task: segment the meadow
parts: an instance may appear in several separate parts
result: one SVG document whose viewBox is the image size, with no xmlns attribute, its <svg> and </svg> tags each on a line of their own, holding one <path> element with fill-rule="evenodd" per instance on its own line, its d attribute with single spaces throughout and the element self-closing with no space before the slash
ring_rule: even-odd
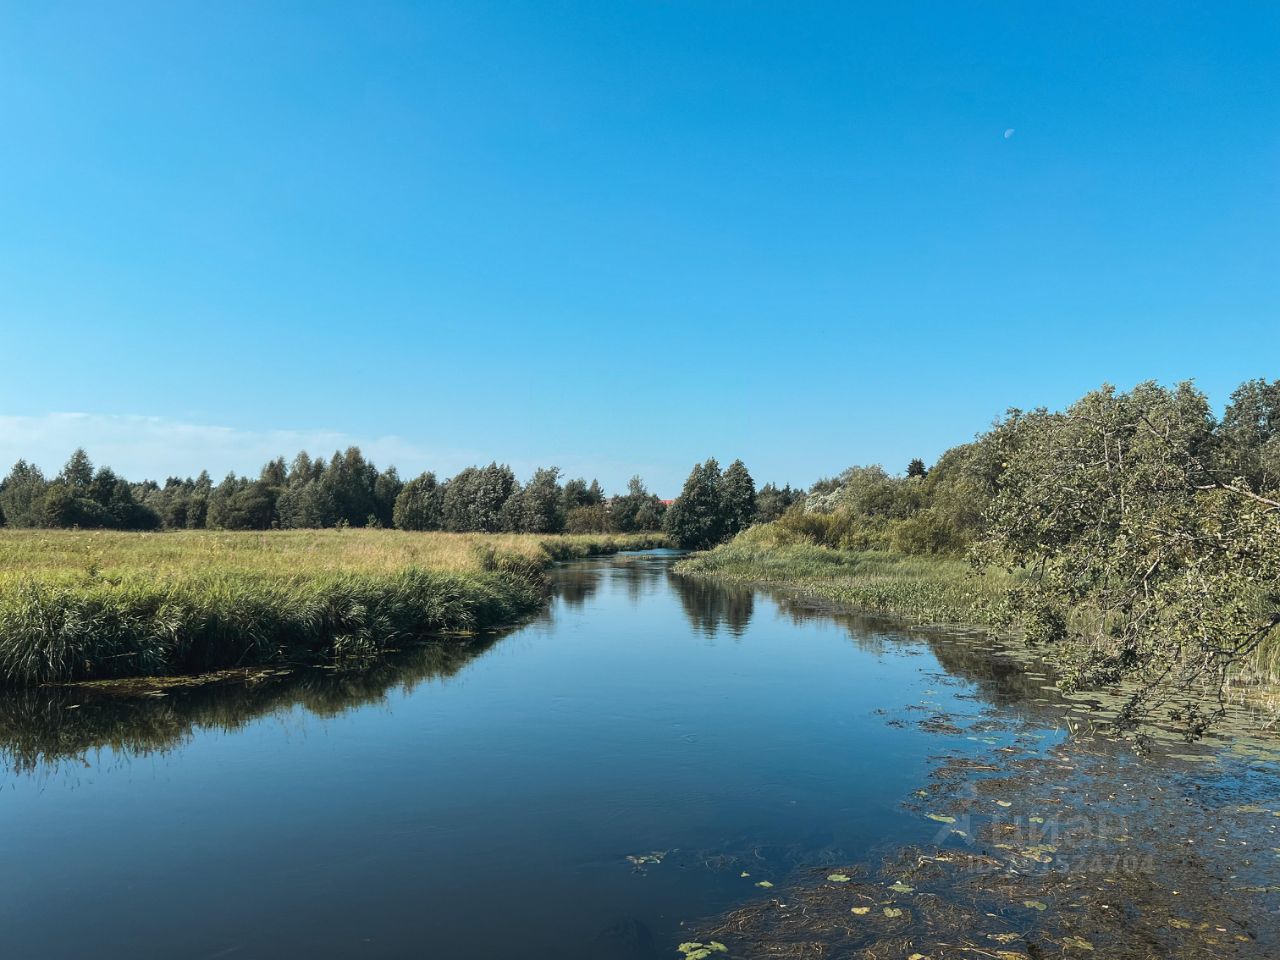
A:
<svg viewBox="0 0 1280 960">
<path fill-rule="evenodd" d="M 512 623 L 538 610 L 545 599 L 546 571 L 554 562 L 663 544 L 661 534 L 511 535 L 427 533 L 374 529 L 143 533 L 59 530 L 0 530 L 0 681 L 29 684 L 126 677 L 187 674 L 308 659 L 364 657 L 429 637 L 473 632 Z"/>
</svg>

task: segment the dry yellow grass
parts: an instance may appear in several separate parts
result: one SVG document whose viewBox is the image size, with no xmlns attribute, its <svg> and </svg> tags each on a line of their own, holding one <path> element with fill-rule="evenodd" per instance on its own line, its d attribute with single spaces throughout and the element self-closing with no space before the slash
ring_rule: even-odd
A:
<svg viewBox="0 0 1280 960">
<path fill-rule="evenodd" d="M 203 577 L 213 572 L 308 578 L 323 573 L 391 574 L 413 567 L 451 573 L 480 572 L 492 555 L 526 558 L 531 564 L 544 565 L 547 561 L 651 545 L 661 542 L 653 535 L 578 535 L 556 536 L 521 534 L 428 533 L 370 529 L 245 532 L 192 531 L 156 533 L 56 530 L 0 530 L 0 588 L 13 577 L 82 575 L 88 573 L 104 577 L 141 573 L 166 577 Z"/>
<path fill-rule="evenodd" d="M 23 683 L 194 672 L 276 662 L 300 656 L 362 657 L 427 635 L 474 630 L 510 622 L 535 610 L 542 601 L 545 568 L 555 561 L 658 544 L 662 538 L 651 535 L 542 536 L 421 533 L 381 530 L 133 533 L 64 531 L 0 531 L 0 680 Z"/>
</svg>

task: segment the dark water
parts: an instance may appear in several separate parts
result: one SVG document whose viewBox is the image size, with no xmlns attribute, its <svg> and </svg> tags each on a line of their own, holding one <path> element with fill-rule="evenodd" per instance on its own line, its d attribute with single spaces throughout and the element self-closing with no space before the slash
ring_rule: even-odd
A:
<svg viewBox="0 0 1280 960">
<path fill-rule="evenodd" d="M 0 904 L 6 957 L 474 957 L 571 958 L 673 956 L 681 924 L 765 894 L 756 881 L 782 882 L 798 866 L 864 860 L 895 844 L 928 841 L 938 828 L 903 807 L 943 745 L 982 751 L 1014 734 L 996 722 L 989 736 L 941 736 L 918 723 L 936 713 L 979 708 L 1037 730 L 1039 684 L 957 638 L 798 609 L 761 594 L 681 580 L 668 573 L 671 556 L 657 553 L 587 562 L 563 569 L 547 614 L 525 628 L 463 648 L 415 650 L 369 672 L 311 670 L 252 686 L 224 685 L 134 699 L 47 690 L 6 695 L 0 717 L 4 777 L 0 800 Z M 663 862 L 636 867 L 626 857 L 655 851 Z M 1045 716 L 1041 738 L 1059 737 Z"/>
</svg>

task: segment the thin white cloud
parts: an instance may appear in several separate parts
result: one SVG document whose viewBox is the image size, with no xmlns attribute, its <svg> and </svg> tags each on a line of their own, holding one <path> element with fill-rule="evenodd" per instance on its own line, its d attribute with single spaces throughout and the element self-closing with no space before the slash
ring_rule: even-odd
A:
<svg viewBox="0 0 1280 960">
<path fill-rule="evenodd" d="M 0 471 L 20 458 L 37 464 L 48 473 L 56 471 L 76 447 L 84 447 L 96 464 L 108 465 L 129 479 L 150 478 L 161 480 L 170 475 L 194 475 L 206 468 L 217 478 L 229 471 L 256 473 L 263 463 L 280 455 L 290 458 L 301 449 L 323 456 L 355 444 L 378 466 L 395 465 L 414 474 L 425 468 L 449 472 L 476 460 L 474 451 L 424 449 L 396 436 L 358 437 L 339 431 L 321 429 L 254 431 L 214 425 L 186 423 L 161 417 L 79 413 L 53 413 L 36 416 L 0 416 Z"/>
<path fill-rule="evenodd" d="M 167 476 L 193 476 L 207 468 L 216 481 L 230 471 L 255 476 L 263 464 L 281 454 L 290 460 L 300 449 L 324 457 L 357 444 L 368 459 L 383 468 L 394 464 L 406 478 L 430 469 L 444 478 L 467 466 L 496 460 L 508 463 L 522 481 L 542 465 L 557 464 L 567 476 L 598 476 L 607 489 L 621 492 L 632 473 L 640 473 L 664 489 L 672 481 L 653 465 L 594 460 L 579 456 L 522 456 L 512 459 L 506 451 L 426 447 L 399 436 L 364 437 L 329 429 L 259 431 L 184 422 L 156 416 L 74 413 L 52 413 L 34 416 L 0 415 L 0 479 L 19 458 L 37 464 L 48 476 L 57 472 L 73 450 L 82 446 L 96 465 L 106 465 L 130 480 L 153 479 L 162 482 Z"/>
</svg>

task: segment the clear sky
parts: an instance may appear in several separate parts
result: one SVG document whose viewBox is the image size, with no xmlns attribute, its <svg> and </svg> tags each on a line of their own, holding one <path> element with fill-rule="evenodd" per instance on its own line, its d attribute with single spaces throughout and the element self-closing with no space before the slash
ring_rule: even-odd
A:
<svg viewBox="0 0 1280 960">
<path fill-rule="evenodd" d="M 1100 383 L 1195 378 L 1219 406 L 1241 379 L 1280 375 L 1280 4 L 1262 3 L 936 3 L 672 2 L 307 3 L 7 3 L 0 21 L 0 459 L 27 457 L 55 470 L 75 443 L 130 476 L 256 469 L 270 452 L 354 442 L 408 474 L 498 458 L 526 473 L 539 462 L 597 475 L 613 490 L 636 470 L 670 496 L 695 459 L 743 457 L 758 479 L 804 484 L 853 463 L 882 462 L 892 471 L 968 438 L 1009 406 L 1061 405 Z"/>
</svg>

